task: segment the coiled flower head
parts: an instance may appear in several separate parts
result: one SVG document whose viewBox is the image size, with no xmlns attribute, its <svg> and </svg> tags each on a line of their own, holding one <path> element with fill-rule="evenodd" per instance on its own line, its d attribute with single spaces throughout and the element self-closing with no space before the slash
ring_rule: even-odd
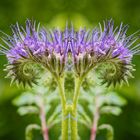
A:
<svg viewBox="0 0 140 140">
<path fill-rule="evenodd" d="M 2 32 L 4 36 L 1 38 L 5 44 L 6 45 L 9 47 L 7 48 L 2 45 L 1 45 L 3 49 L 0 51 L 3 53 L 7 56 L 8 62 L 8 63 L 5 70 L 8 72 L 7 77 L 13 78 L 11 82 L 17 81 L 17 83 L 21 83 L 25 86 L 27 84 L 31 86 L 32 86 L 32 83 L 36 83 L 36 81 L 38 78 L 38 72 L 36 68 L 33 68 L 36 67 L 34 54 L 37 54 L 37 56 L 40 49 L 41 47 L 42 49 L 43 43 L 39 37 L 39 25 L 36 31 L 36 24 L 28 20 L 26 22 L 26 29 L 22 28 L 24 27 L 19 27 L 18 22 L 16 25 L 12 25 L 11 27 L 12 31 L 12 36 L 10 36 Z M 33 66 L 33 64 L 35 64 L 34 67 Z"/>
<path fill-rule="evenodd" d="M 57 76 L 61 76 L 63 74 L 66 58 L 66 46 L 67 42 L 63 41 L 64 35 L 65 37 L 66 32 L 61 32 L 61 31 L 57 29 L 52 31 L 48 31 L 44 29 L 40 29 L 39 24 L 38 24 L 36 28 L 36 22 L 35 22 L 28 20 L 26 22 L 26 29 L 25 29 L 17 24 L 16 25 L 12 25 L 11 27 L 13 34 L 14 35 L 10 36 L 4 33 L 3 32 L 4 36 L 1 38 L 3 41 L 8 47 L 9 48 L 5 47 L 1 44 L 1 48 L 2 48 L 0 51 L 7 56 L 8 62 L 9 62 L 5 70 L 9 72 L 8 73 L 7 77 L 12 77 L 12 81 L 18 81 L 18 82 L 23 84 L 23 85 L 27 84 L 31 86 L 33 82 L 35 84 L 39 73 L 38 72 L 36 68 L 36 65 L 40 65 L 42 66 L 52 73 Z"/>
<path fill-rule="evenodd" d="M 133 68 L 132 61 L 131 63 L 134 54 L 138 54 L 140 52 L 139 48 L 140 44 L 135 44 L 138 39 L 139 38 L 135 36 L 136 33 L 133 34 L 129 36 L 126 35 L 128 28 L 128 26 L 123 26 L 122 22 L 119 27 L 114 28 L 114 24 L 112 20 L 111 20 L 104 22 L 104 26 L 103 29 L 101 24 L 99 24 L 99 28 L 96 28 L 91 31 L 92 30 L 81 29 L 77 32 L 73 30 L 73 28 L 72 27 L 70 36 L 72 40 L 71 41 L 71 52 L 73 55 L 74 64 L 76 73 L 79 75 L 83 76 L 85 75 L 91 70 L 95 67 L 99 67 L 100 73 L 100 79 L 102 79 L 102 84 L 106 83 L 108 86 L 112 84 L 116 85 L 117 83 L 121 83 L 121 81 L 125 81 L 126 82 L 129 77 L 133 77 L 131 73 L 135 70 Z"/>
<path fill-rule="evenodd" d="M 4 33 L 4 37 L 2 37 L 3 42 L 10 48 L 7 48 L 2 45 L 1 46 L 2 49 L 0 51 L 7 56 L 9 62 L 6 69 L 8 72 L 8 77 L 12 77 L 13 81 L 17 81 L 20 83 L 32 85 L 32 83 L 36 83 L 39 73 L 38 69 L 36 68 L 39 64 L 49 71 L 56 77 L 63 76 L 66 67 L 77 76 L 82 77 L 86 76 L 88 72 L 95 68 L 99 67 L 100 73 L 100 78 L 102 79 L 102 83 L 107 83 L 108 86 L 114 83 L 114 86 L 122 81 L 127 82 L 127 78 L 132 77 L 133 66 L 131 62 L 134 54 L 138 54 L 140 50 L 139 49 L 140 44 L 134 45 L 138 38 L 133 34 L 127 37 L 126 33 L 128 28 L 129 27 L 122 24 L 118 27 L 114 28 L 114 24 L 112 20 L 104 22 L 104 26 L 102 29 L 102 25 L 99 24 L 99 27 L 95 28 L 92 30 L 81 29 L 76 32 L 73 27 L 69 28 L 66 25 L 66 30 L 62 31 L 58 29 L 51 30 L 47 30 L 43 28 L 40 29 L 39 24 L 36 26 L 35 22 L 27 20 L 25 29 L 17 24 L 11 27 L 14 35 L 10 36 Z"/>
<path fill-rule="evenodd" d="M 131 73 L 134 71 L 132 60 L 134 54 L 138 54 L 139 52 L 139 48 L 140 44 L 134 45 L 138 39 L 139 38 L 135 36 L 135 33 L 129 36 L 127 36 L 127 34 L 128 26 L 123 26 L 123 24 L 122 24 L 114 29 L 114 24 L 112 20 L 108 21 L 109 22 L 104 23 L 104 27 L 103 31 L 100 25 L 99 37 L 97 42 L 99 50 L 99 51 L 96 52 L 99 53 L 98 61 L 99 63 L 100 64 L 104 66 L 104 68 L 105 69 L 101 70 L 101 74 L 100 78 L 103 80 L 102 83 L 107 83 L 108 86 L 112 84 L 115 86 L 118 82 L 119 84 L 123 81 L 127 83 L 127 79 L 131 77 L 132 78 L 133 77 Z"/>
</svg>

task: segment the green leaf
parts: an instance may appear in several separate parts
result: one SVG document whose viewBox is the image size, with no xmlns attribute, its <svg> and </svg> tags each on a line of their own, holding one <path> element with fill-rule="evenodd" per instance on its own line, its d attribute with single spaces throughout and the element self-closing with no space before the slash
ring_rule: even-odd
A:
<svg viewBox="0 0 140 140">
<path fill-rule="evenodd" d="M 47 104 L 45 107 L 45 112 L 46 114 L 50 111 L 51 107 L 51 105 Z"/>
<path fill-rule="evenodd" d="M 122 111 L 121 108 L 113 106 L 105 106 L 101 108 L 100 111 L 101 114 L 111 114 L 116 116 L 120 115 Z"/>
<path fill-rule="evenodd" d="M 83 124 L 84 125 L 88 128 L 91 129 L 92 126 L 91 123 L 87 122 L 85 119 L 81 118 L 79 118 L 79 123 Z"/>
<path fill-rule="evenodd" d="M 31 131 L 36 130 L 40 130 L 41 128 L 39 125 L 35 124 L 31 124 L 26 127 L 26 131 L 25 136 L 26 140 L 32 140 L 33 138 L 33 132 Z"/>
<path fill-rule="evenodd" d="M 52 92 L 46 96 L 43 98 L 45 98 L 45 102 L 49 104 L 53 102 L 54 101 L 60 100 L 59 96 L 56 95 L 58 94 L 57 90 L 53 92 Z"/>
<path fill-rule="evenodd" d="M 31 104 L 35 103 L 35 95 L 34 97 L 33 93 L 28 92 L 24 92 L 24 93 L 17 97 L 13 100 L 13 104 L 17 106 L 27 105 L 31 105 Z"/>
<path fill-rule="evenodd" d="M 19 107 L 18 112 L 21 116 L 29 114 L 38 114 L 39 113 L 39 109 L 37 107 L 33 106 L 22 106 L 24 107 Z"/>
<path fill-rule="evenodd" d="M 48 121 L 47 121 L 49 126 L 52 126 L 54 123 L 55 121 L 55 123 L 60 121 L 62 119 L 60 118 L 61 112 L 60 114 L 61 110 L 61 105 L 58 105 L 52 114 L 48 119 Z"/>
<path fill-rule="evenodd" d="M 117 94 L 118 93 L 112 92 L 108 92 L 110 93 L 106 94 L 105 98 L 106 96 L 106 104 L 111 104 L 119 106 L 123 106 L 126 105 L 127 101 L 122 97 Z"/>
<path fill-rule="evenodd" d="M 81 105 L 78 105 L 78 111 L 80 119 L 79 117 L 80 120 L 81 118 L 82 123 L 84 119 L 85 120 L 89 126 L 90 125 L 92 124 L 92 120 L 91 119 L 88 115 L 87 113 Z"/>
<path fill-rule="evenodd" d="M 95 110 L 95 105 L 94 107 L 91 103 L 90 105 L 88 105 L 89 110 L 91 114 L 94 114 Z"/>
<path fill-rule="evenodd" d="M 94 100 L 93 99 L 93 94 L 90 94 L 90 92 L 86 92 L 83 90 L 81 90 L 81 94 L 79 100 L 83 101 L 87 101 L 88 103 L 92 104 Z"/>
<path fill-rule="evenodd" d="M 113 140 L 114 138 L 114 131 L 112 126 L 108 124 L 103 124 L 99 126 L 98 129 L 101 130 L 106 129 L 107 131 L 107 135 L 106 133 L 107 140 Z"/>
</svg>

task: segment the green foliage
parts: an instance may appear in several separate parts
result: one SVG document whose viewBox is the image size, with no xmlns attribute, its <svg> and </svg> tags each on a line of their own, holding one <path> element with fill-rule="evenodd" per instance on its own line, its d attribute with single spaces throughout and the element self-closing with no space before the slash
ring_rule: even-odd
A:
<svg viewBox="0 0 140 140">
<path fill-rule="evenodd" d="M 123 112 L 122 111 L 119 107 L 109 106 L 105 106 L 101 108 L 100 111 L 101 114 L 110 114 L 118 116 L 119 115 Z"/>
<path fill-rule="evenodd" d="M 112 126 L 108 124 L 103 124 L 99 126 L 99 130 L 101 130 L 105 129 L 107 131 L 106 138 L 107 136 L 107 140 L 113 140 L 114 138 L 114 131 Z"/>
<path fill-rule="evenodd" d="M 33 114 L 31 113 L 35 114 L 39 113 L 39 109 L 38 109 L 40 105 L 40 102 L 43 100 L 45 104 L 45 107 L 46 113 L 50 111 L 51 107 L 51 102 L 52 104 L 55 100 L 55 102 L 60 99 L 59 98 L 57 95 L 57 93 L 58 92 L 54 91 L 51 93 L 48 92 L 50 91 L 46 88 L 42 86 L 42 87 L 40 86 L 36 86 L 32 92 L 32 90 L 27 92 L 22 93 L 22 94 L 13 100 L 13 104 L 19 107 L 18 112 L 20 115 Z M 59 105 L 55 107 L 54 115 L 55 113 L 55 115 L 60 112 L 60 105 Z M 46 95 L 47 93 L 47 97 Z"/>
<path fill-rule="evenodd" d="M 88 89 L 84 86 L 82 90 L 81 89 L 82 94 L 80 97 L 80 104 L 78 108 L 79 112 L 79 123 L 83 124 L 85 126 L 90 129 L 91 129 L 94 122 L 94 119 L 96 116 L 98 112 L 99 118 L 100 119 L 101 119 L 103 115 L 110 115 L 119 116 L 122 112 L 122 107 L 127 103 L 125 99 L 122 97 L 118 95 L 118 93 L 112 91 L 107 89 L 104 87 L 99 86 L 95 86 L 95 84 L 91 84 L 93 85 L 87 90 Z M 98 130 L 106 129 L 106 136 L 108 140 L 113 140 L 113 129 L 111 125 L 109 124 L 101 124 L 98 126 Z M 86 85 L 88 85 L 88 81 L 89 82 L 91 81 L 89 80 L 88 79 Z M 84 102 L 86 102 L 86 107 L 84 103 Z M 89 114 L 91 114 L 92 117 L 91 118 Z"/>
<path fill-rule="evenodd" d="M 21 106 L 23 107 L 19 107 L 18 112 L 21 116 L 29 114 L 38 114 L 39 112 L 38 108 L 34 106 Z"/>
<path fill-rule="evenodd" d="M 26 127 L 26 132 L 25 137 L 26 135 L 25 139 L 28 140 L 33 140 L 33 130 L 40 130 L 41 129 L 39 125 L 35 124 L 31 124 Z"/>
<path fill-rule="evenodd" d="M 35 99 L 34 94 L 33 94 L 29 92 L 25 92 L 23 93 L 19 96 L 17 97 L 13 100 L 13 104 L 17 106 L 21 106 L 28 105 L 35 104 Z"/>
<path fill-rule="evenodd" d="M 38 86 L 34 87 L 34 89 L 27 92 L 23 92 L 20 96 L 16 97 L 13 101 L 13 104 L 18 107 L 17 113 L 18 112 L 20 116 L 29 115 L 33 115 L 38 116 L 39 119 L 41 116 L 42 109 L 44 108 L 46 121 L 48 129 L 50 129 L 55 125 L 60 122 L 61 118 L 60 116 L 61 114 L 61 108 L 60 104 L 58 104 L 52 107 L 51 104 L 56 103 L 54 102 L 59 101 L 59 99 L 57 95 L 57 91 L 56 88 L 51 87 L 47 88 L 43 86 L 39 85 L 41 86 Z M 32 140 L 33 136 L 33 130 L 35 129 L 39 130 L 41 126 L 39 125 L 41 124 L 29 124 L 26 129 L 26 140 Z M 53 87 L 53 84 L 52 85 Z"/>
</svg>

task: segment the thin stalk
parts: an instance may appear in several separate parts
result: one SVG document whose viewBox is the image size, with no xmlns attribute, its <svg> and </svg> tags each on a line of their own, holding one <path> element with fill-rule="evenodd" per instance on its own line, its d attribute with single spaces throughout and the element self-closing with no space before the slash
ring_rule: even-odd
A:
<svg viewBox="0 0 140 140">
<path fill-rule="evenodd" d="M 84 79 L 88 74 L 95 66 L 91 66 L 87 71 L 83 73 L 83 75 L 79 77 L 75 77 L 75 88 L 74 93 L 73 104 L 73 108 L 76 109 L 77 107 L 79 96 L 80 92 L 80 88 L 82 83 Z"/>
<path fill-rule="evenodd" d="M 46 119 L 45 106 L 43 102 L 43 100 L 40 104 L 40 113 L 41 127 L 44 140 L 49 140 L 48 131 L 47 124 L 46 123 Z"/>
<path fill-rule="evenodd" d="M 79 96 L 80 92 L 80 88 L 83 81 L 83 78 L 77 77 L 79 78 L 75 78 L 75 88 L 74 92 L 73 105 L 73 106 L 74 111 L 77 107 Z"/>
<path fill-rule="evenodd" d="M 66 107 L 66 100 L 64 88 L 64 78 L 57 78 L 58 90 L 59 88 L 59 94 L 61 99 L 62 109 L 65 109 Z"/>
<path fill-rule="evenodd" d="M 66 99 L 64 89 L 64 78 L 58 78 L 57 81 L 59 92 L 60 98 L 61 98 L 62 112 L 62 123 L 61 130 L 62 136 L 62 140 L 68 140 L 68 128 L 69 124 L 68 126 L 69 122 L 67 117 L 68 115 L 68 110 L 67 112 L 66 107 L 67 103 L 66 105 Z"/>
<path fill-rule="evenodd" d="M 78 139 L 78 135 L 77 122 L 77 108 L 78 100 L 80 92 L 80 89 L 82 82 L 83 79 L 78 77 L 79 78 L 75 78 L 75 88 L 73 102 L 73 108 L 71 114 L 72 115 L 70 123 L 71 123 L 71 140 L 77 140 Z"/>
<path fill-rule="evenodd" d="M 87 71 L 83 73 L 83 75 L 79 77 L 75 77 L 75 87 L 73 101 L 73 108 L 71 114 L 72 115 L 70 123 L 71 127 L 71 140 L 76 140 L 78 139 L 78 135 L 77 120 L 78 122 L 77 117 L 77 109 L 78 101 L 80 93 L 80 88 L 85 77 L 87 76 L 91 69 L 92 69 L 96 66 L 91 66 Z"/>
<path fill-rule="evenodd" d="M 77 109 L 76 109 L 72 111 L 72 115 L 70 119 L 70 125 L 71 127 L 70 126 L 71 132 L 71 140 L 77 140 L 78 138 L 78 134 L 77 121 Z"/>
<path fill-rule="evenodd" d="M 94 115 L 93 124 L 91 130 L 91 135 L 90 140 L 95 140 L 96 138 L 98 125 L 99 119 L 100 118 L 99 109 L 97 101 L 96 97 L 97 98 L 96 96 L 95 99 L 95 110 Z"/>
</svg>

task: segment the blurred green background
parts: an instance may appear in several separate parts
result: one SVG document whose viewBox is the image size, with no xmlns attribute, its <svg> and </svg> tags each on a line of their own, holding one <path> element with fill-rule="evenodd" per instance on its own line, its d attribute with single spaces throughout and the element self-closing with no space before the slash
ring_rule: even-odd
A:
<svg viewBox="0 0 140 140">
<path fill-rule="evenodd" d="M 80 25 L 81 26 L 93 27 L 103 20 L 113 18 L 116 25 L 122 22 L 130 25 L 129 33 L 132 33 L 140 29 L 140 0 L 77 0 L 0 0 L 0 30 L 1 30 L 7 33 L 11 33 L 9 26 L 16 23 L 17 21 L 21 24 L 24 24 L 27 18 L 32 18 L 38 21 L 42 24 L 46 26 L 51 27 L 59 26 L 63 28 L 67 20 L 72 22 L 77 29 Z M 119 94 L 127 99 L 128 103 L 123 109 L 123 113 L 119 117 L 115 117 L 109 116 L 102 118 L 107 122 L 111 123 L 114 127 L 115 131 L 115 140 L 140 140 L 140 56 L 135 56 L 133 62 L 135 64 L 136 72 L 134 72 L 135 79 L 130 79 L 130 86 L 124 86 L 118 89 Z M 24 134 L 25 126 L 29 123 L 38 121 L 37 118 L 30 116 L 25 117 L 21 117 L 16 113 L 17 108 L 12 105 L 12 99 L 19 95 L 23 90 L 23 89 L 18 88 L 14 85 L 10 86 L 10 79 L 3 79 L 6 74 L 3 70 L 6 63 L 6 59 L 4 56 L 0 56 L 0 140 L 24 140 Z M 88 130 L 84 132 L 83 140 L 88 140 L 86 136 L 91 132 Z M 41 140 L 41 136 L 37 133 L 36 140 Z M 49 135 L 55 135 L 52 130 Z M 57 131 L 60 132 L 60 130 Z"/>
</svg>

